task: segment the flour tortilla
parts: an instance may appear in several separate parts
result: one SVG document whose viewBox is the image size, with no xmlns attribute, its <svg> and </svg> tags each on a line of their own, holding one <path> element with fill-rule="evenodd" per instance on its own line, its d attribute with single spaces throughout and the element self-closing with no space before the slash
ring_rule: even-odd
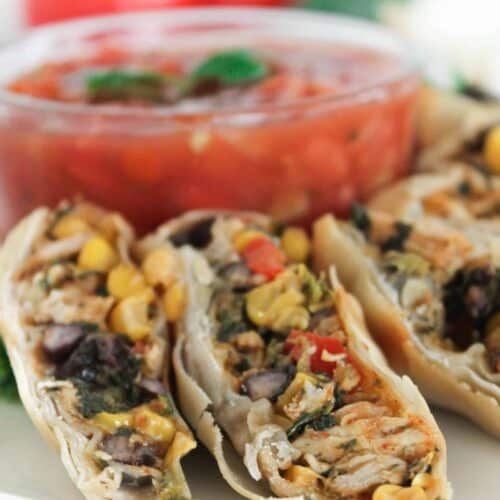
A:
<svg viewBox="0 0 500 500">
<path fill-rule="evenodd" d="M 419 103 L 418 138 L 422 149 L 417 162 L 418 170 L 440 171 L 447 168 L 447 161 L 451 160 L 461 153 L 469 142 L 473 141 L 484 131 L 496 124 L 500 124 L 500 104 L 488 102 L 480 102 L 471 98 L 455 93 L 444 92 L 431 87 L 424 87 L 421 92 Z"/>
<path fill-rule="evenodd" d="M 177 323 L 173 364 L 176 375 L 181 409 L 201 440 L 216 458 L 223 477 L 237 493 L 248 499 L 257 500 L 274 498 L 266 485 L 252 479 L 235 450 L 241 455 L 249 435 L 250 420 L 259 412 L 262 400 L 253 402 L 245 396 L 237 394 L 230 388 L 222 370 L 213 355 L 211 344 L 214 333 L 214 327 L 207 313 L 211 297 L 211 278 L 213 271 L 203 255 L 189 246 L 178 249 L 183 263 L 184 278 L 188 291 L 188 302 L 184 317 Z M 442 435 L 424 400 L 408 377 L 400 377 L 390 370 L 381 352 L 368 334 L 361 309 L 355 298 L 344 291 L 332 269 L 332 279 L 335 284 L 335 302 L 343 323 L 350 338 L 350 347 L 360 359 L 380 375 L 394 392 L 406 410 L 417 415 L 426 422 L 441 452 L 432 467 L 433 474 L 440 480 L 440 494 L 443 499 L 451 498 L 451 491 L 446 479 L 446 446 Z M 155 235 L 146 238 L 143 243 L 144 247 L 150 249 L 163 244 L 168 237 L 206 218 L 221 215 L 228 212 L 194 212 L 170 222 L 159 229 Z M 245 213 L 245 217 L 259 226 L 270 227 L 271 221 L 262 215 Z M 289 495 L 290 499 L 300 497 Z"/>
<path fill-rule="evenodd" d="M 455 411 L 467 417 L 495 436 L 500 438 L 500 386 L 484 379 L 469 367 L 468 352 L 461 356 L 453 356 L 426 348 L 418 338 L 405 318 L 404 312 L 395 301 L 374 264 L 364 252 L 361 244 L 357 243 L 345 229 L 332 216 L 326 215 L 316 222 L 314 228 L 315 266 L 319 269 L 326 269 L 332 265 L 336 266 L 341 280 L 350 292 L 359 300 L 366 318 L 369 330 L 375 340 L 381 347 L 393 369 L 400 373 L 408 374 L 415 382 L 429 402 Z"/>
<path fill-rule="evenodd" d="M 8 235 L 0 252 L 0 328 L 17 383 L 20 396 L 24 406 L 31 419 L 41 434 L 58 452 L 70 478 L 87 499 L 110 499 L 131 500 L 147 498 L 142 491 L 122 490 L 118 491 L 120 479 L 113 475 L 104 473 L 97 468 L 89 452 L 94 440 L 88 438 L 83 429 L 75 426 L 73 420 L 65 409 L 51 395 L 51 388 L 68 385 L 63 381 L 44 381 L 43 375 L 36 368 L 38 362 L 21 321 L 20 306 L 15 297 L 15 282 L 17 271 L 22 268 L 32 252 L 33 244 L 47 231 L 51 213 L 48 208 L 39 208 L 19 223 Z M 182 494 L 187 498 L 191 497 L 180 463 L 176 461 L 169 470 L 174 478 L 183 486 Z M 131 233 L 130 227 L 122 220 L 124 233 Z M 27 459 L 27 467 L 36 466 Z"/>
</svg>

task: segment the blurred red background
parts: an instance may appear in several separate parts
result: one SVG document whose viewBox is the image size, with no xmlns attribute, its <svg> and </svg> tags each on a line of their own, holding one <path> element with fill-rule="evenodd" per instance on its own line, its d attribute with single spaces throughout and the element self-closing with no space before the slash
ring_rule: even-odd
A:
<svg viewBox="0 0 500 500">
<path fill-rule="evenodd" d="M 166 7 L 218 5 L 218 6 L 237 5 L 274 6 L 284 5 L 292 2 L 289 0 L 25 0 L 26 4 L 27 20 L 30 25 L 36 25 L 76 17 L 109 13 L 159 8 Z"/>
</svg>

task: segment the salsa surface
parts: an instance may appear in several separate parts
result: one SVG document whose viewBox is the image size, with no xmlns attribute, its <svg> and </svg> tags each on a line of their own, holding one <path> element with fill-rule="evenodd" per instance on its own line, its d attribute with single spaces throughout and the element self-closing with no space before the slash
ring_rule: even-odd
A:
<svg viewBox="0 0 500 500">
<path fill-rule="evenodd" d="M 413 147 L 415 102 L 418 83 L 414 76 L 401 76 L 403 62 L 385 53 L 343 45 L 268 45 L 261 47 L 175 53 L 163 51 L 136 53 L 108 47 L 85 59 L 48 62 L 10 83 L 9 91 L 63 104 L 64 108 L 49 107 L 29 113 L 13 108 L 8 116 L 0 118 L 0 170 L 4 199 L 2 230 L 6 230 L 20 216 L 40 204 L 57 204 L 61 199 L 81 195 L 103 205 L 124 212 L 143 232 L 172 216 L 193 208 L 259 209 L 270 213 L 280 219 L 306 221 L 328 210 L 345 215 L 353 201 L 365 199 L 373 191 L 408 172 Z M 131 115 L 112 115 L 116 111 L 130 111 Z"/>
</svg>

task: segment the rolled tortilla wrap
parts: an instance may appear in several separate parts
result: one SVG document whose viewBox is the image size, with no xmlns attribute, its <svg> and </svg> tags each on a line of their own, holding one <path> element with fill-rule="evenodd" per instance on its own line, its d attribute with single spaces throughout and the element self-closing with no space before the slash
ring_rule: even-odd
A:
<svg viewBox="0 0 500 500">
<path fill-rule="evenodd" d="M 315 264 L 317 269 L 325 269 L 336 264 L 341 279 L 362 304 L 370 332 L 384 352 L 391 366 L 399 373 L 409 374 L 430 402 L 462 414 L 496 436 L 500 436 L 500 375 L 492 369 L 490 355 L 495 356 L 495 351 L 488 352 L 485 342 L 473 342 L 461 349 L 452 344 L 454 324 L 448 324 L 444 296 L 450 299 L 455 292 L 453 278 L 470 264 L 471 272 L 484 266 L 490 269 L 492 248 L 488 244 L 487 233 L 472 230 L 461 232 L 437 221 L 424 218 L 412 224 L 406 240 L 398 250 L 381 250 L 380 239 L 390 243 L 392 236 L 384 232 L 383 228 L 394 228 L 394 219 L 369 212 L 371 219 L 371 241 L 350 225 L 336 221 L 332 216 L 324 216 L 314 225 Z M 449 338 L 444 334 L 447 324 L 449 328 Z M 403 228 L 407 225 L 396 222 L 396 227 Z M 444 291 L 447 282 L 449 292 Z"/>
<path fill-rule="evenodd" d="M 500 123 L 500 105 L 496 102 L 482 102 L 454 93 L 444 92 L 431 87 L 425 87 L 420 94 L 419 109 L 418 136 L 422 148 L 417 161 L 418 169 L 428 171 L 444 170 L 448 167 L 446 161 L 467 158 L 480 163 L 481 157 L 476 152 L 478 140 L 492 127 Z"/>
<path fill-rule="evenodd" d="M 400 378 L 388 369 L 383 357 L 367 333 L 359 305 L 341 286 L 333 269 L 329 278 L 317 279 L 299 259 L 301 253 L 294 249 L 295 262 L 286 256 L 271 220 L 259 215 L 245 213 L 197 212 L 168 223 L 139 244 L 139 252 L 149 252 L 169 241 L 177 245 L 188 293 L 185 314 L 177 323 L 174 362 L 181 408 L 200 438 L 214 455 L 225 479 L 241 496 L 253 499 L 277 497 L 310 499 L 337 498 L 381 498 L 387 488 L 408 489 L 426 498 L 451 497 L 446 478 L 445 443 L 423 399 L 408 378 Z M 407 440 L 407 452 L 418 456 L 405 456 L 401 446 Z M 417 486 L 424 478 L 429 481 L 427 489 Z M 308 288 L 315 291 L 315 297 L 306 298 Z M 417 465 L 422 469 L 413 470 L 410 462 Z"/>
<path fill-rule="evenodd" d="M 155 296 L 129 251 L 133 238 L 133 231 L 121 217 L 85 203 L 63 205 L 58 210 L 38 209 L 17 225 L 8 236 L 0 253 L 0 326 L 24 406 L 39 431 L 58 451 L 71 479 L 87 499 L 189 498 L 190 494 L 180 464 L 180 458 L 195 445 L 189 430 L 177 413 L 167 391 L 168 341 L 166 320 Z"/>
<path fill-rule="evenodd" d="M 444 171 L 423 173 L 413 175 L 383 190 L 373 197 L 367 205 L 368 209 L 386 213 L 400 220 L 412 222 L 417 220 L 423 216 L 440 218 L 457 225 L 474 223 L 478 221 L 491 221 L 486 227 L 494 228 L 499 223 L 500 189 L 500 179 L 495 176 L 488 175 L 464 163 L 454 162 Z"/>
</svg>

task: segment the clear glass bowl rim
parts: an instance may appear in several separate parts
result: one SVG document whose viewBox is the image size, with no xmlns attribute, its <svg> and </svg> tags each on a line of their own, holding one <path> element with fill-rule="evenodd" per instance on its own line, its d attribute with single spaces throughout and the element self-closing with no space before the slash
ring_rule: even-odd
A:
<svg viewBox="0 0 500 500">
<path fill-rule="evenodd" d="M 156 23 L 168 20 L 170 24 L 190 22 L 197 25 L 210 22 L 238 23 L 245 27 L 250 22 L 271 24 L 276 23 L 286 23 L 299 25 L 304 23 L 324 29 L 332 28 L 332 42 L 340 42 L 335 36 L 334 27 L 363 34 L 364 38 L 376 38 L 391 48 L 401 61 L 401 68 L 388 78 L 381 79 L 376 83 L 353 91 L 305 98 L 283 103 L 266 103 L 244 108 L 236 106 L 210 112 L 207 120 L 211 122 L 230 121 L 234 120 L 244 123 L 251 117 L 253 122 L 258 115 L 299 110 L 306 106 L 345 107 L 360 102 L 368 102 L 380 98 L 377 90 L 419 74 L 419 69 L 410 46 L 389 29 L 375 23 L 342 15 L 298 9 L 247 7 L 206 7 L 202 8 L 175 8 L 92 17 L 79 20 L 55 23 L 31 30 L 24 36 L 0 48 L 0 63 L 5 56 L 14 53 L 20 45 L 34 43 L 40 38 L 56 36 L 73 32 L 75 37 L 94 31 L 117 28 L 121 29 L 143 23 L 146 27 L 148 21 Z M 119 118 L 147 120 L 155 121 L 159 119 L 164 121 L 200 116 L 198 111 L 180 111 L 165 107 L 142 108 L 138 107 L 103 106 L 98 107 L 86 104 L 57 102 L 14 93 L 0 86 L 0 105 L 18 109 L 27 112 L 57 114 L 58 118 L 96 115 L 103 118 Z M 370 43 L 364 43 L 360 47 L 370 47 Z M 267 34 L 272 38 L 272 30 Z"/>
</svg>

